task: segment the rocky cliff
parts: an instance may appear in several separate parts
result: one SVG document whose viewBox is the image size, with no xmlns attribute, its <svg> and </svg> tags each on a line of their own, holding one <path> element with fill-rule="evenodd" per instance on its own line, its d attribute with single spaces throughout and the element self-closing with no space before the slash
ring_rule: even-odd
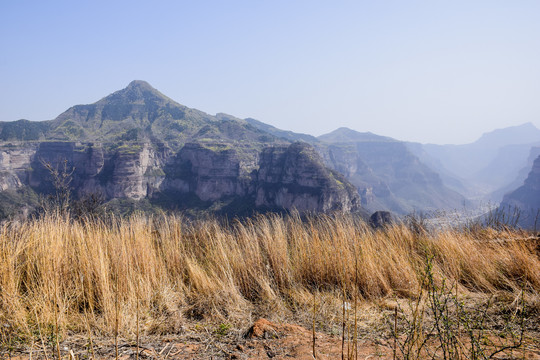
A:
<svg viewBox="0 0 540 360">
<path fill-rule="evenodd" d="M 20 148 L 6 149 L 0 153 L 1 169 L 0 185 L 3 190 L 14 190 L 26 186 L 45 194 L 54 192 L 50 168 L 69 175 L 74 195 L 99 194 L 106 199 L 158 200 L 167 206 L 182 209 L 196 208 L 204 210 L 235 212 L 239 206 L 238 201 L 245 203 L 240 207 L 243 211 L 292 210 L 316 212 L 341 211 L 348 212 L 361 210 L 357 191 L 343 176 L 325 167 L 320 157 L 311 145 L 300 143 L 263 148 L 260 153 L 221 143 L 188 143 L 175 153 L 162 144 L 143 143 L 108 147 L 95 143 L 55 142 L 42 142 L 31 148 Z M 235 200 L 235 205 L 227 208 Z"/>
<path fill-rule="evenodd" d="M 0 147 L 0 191 L 13 190 L 21 187 L 28 182 L 28 171 L 30 168 L 30 164 L 36 152 L 36 144 L 30 144 L 14 145 L 12 144 L 5 144 Z"/>
<path fill-rule="evenodd" d="M 284 131 L 252 119 L 245 119 L 252 125 L 281 139 L 306 141 L 315 147 L 323 159 L 325 165 L 344 175 L 346 179 L 356 186 L 361 196 L 361 202 L 363 207 L 370 211 L 389 210 L 399 214 L 406 214 L 413 211 L 428 211 L 438 209 L 451 209 L 460 208 L 468 202 L 460 193 L 449 188 L 442 180 L 440 175 L 434 171 L 409 150 L 409 144 L 387 137 L 381 136 L 368 132 L 362 133 L 346 128 L 341 128 L 317 138 L 307 135 Z"/>
<path fill-rule="evenodd" d="M 519 225 L 525 228 L 531 228 L 540 223 L 540 156 L 535 159 L 535 160 L 527 178 L 522 186 L 504 196 L 500 206 L 500 212 L 506 214 L 506 219 L 509 216 L 514 216 L 519 213 L 519 219 L 512 219 L 510 221 L 517 220 Z"/>
<path fill-rule="evenodd" d="M 369 133 L 361 133 L 345 128 L 341 128 L 331 133 L 318 137 L 325 145 L 319 145 L 319 151 L 323 154 L 327 165 L 346 175 L 347 179 L 358 188 L 362 196 L 362 205 L 372 211 L 383 209 L 391 210 L 399 214 L 404 214 L 414 211 L 424 211 L 462 207 L 466 200 L 462 195 L 446 187 L 437 173 L 432 170 L 410 151 L 405 143 L 394 139 Z"/>
<path fill-rule="evenodd" d="M 229 145 L 218 143 L 212 144 L 188 143 L 177 153 L 165 169 L 166 175 L 163 189 L 175 191 L 182 193 L 194 193 L 201 201 L 215 201 L 227 197 L 244 196 L 248 193 L 251 180 L 251 173 L 257 166 L 258 153 L 253 152 L 251 161 L 242 159 L 238 150 Z"/>
<path fill-rule="evenodd" d="M 178 104 L 142 81 L 134 81 L 126 88 L 110 95 L 93 104 L 74 106 L 53 120 L 42 123 L 34 123 L 23 120 L 10 123 L 0 123 L 0 170 L 0 191 L 10 192 L 28 189 L 31 193 L 49 194 L 55 191 L 51 170 L 67 176 L 75 198 L 81 198 L 89 194 L 97 194 L 111 204 L 126 201 L 130 203 L 144 201 L 150 205 L 170 208 L 207 210 L 232 213 L 248 213 L 252 211 L 296 209 L 300 211 L 355 211 L 360 209 L 358 193 L 341 175 L 325 167 L 313 147 L 306 144 L 293 143 L 257 128 L 248 122 L 225 114 L 210 115 Z"/>
<path fill-rule="evenodd" d="M 344 176 L 324 166 L 322 159 L 312 146 L 298 142 L 286 147 L 273 147 L 264 150 L 261 155 L 260 166 L 256 176 L 256 198 L 255 203 L 257 207 L 280 208 L 295 208 L 301 211 L 314 211 L 319 212 L 336 211 L 356 211 L 360 209 L 360 198 L 354 186 L 347 181 Z"/>
</svg>

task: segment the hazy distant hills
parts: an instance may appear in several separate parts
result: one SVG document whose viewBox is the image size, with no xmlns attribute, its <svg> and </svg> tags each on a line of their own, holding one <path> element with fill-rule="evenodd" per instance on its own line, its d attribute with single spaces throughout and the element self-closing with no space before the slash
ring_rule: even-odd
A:
<svg viewBox="0 0 540 360">
<path fill-rule="evenodd" d="M 485 134 L 473 143 L 460 145 L 409 144 L 409 148 L 424 161 L 441 174 L 445 184 L 469 196 L 479 199 L 501 201 L 501 192 L 508 188 L 510 184 L 514 183 L 519 172 L 528 165 L 528 158 L 532 148 L 540 144 L 540 131 L 531 122 L 522 125 L 495 130 Z"/>
<path fill-rule="evenodd" d="M 396 142 L 397 140 L 387 137 L 374 134 L 370 132 L 359 132 L 345 127 L 341 127 L 327 134 L 322 135 L 318 137 L 319 140 L 324 142 L 331 143 L 347 143 L 370 142 Z"/>
<path fill-rule="evenodd" d="M 360 189 L 366 207 L 372 209 L 379 207 L 386 208 L 401 214 L 417 211 L 443 209 L 462 208 L 466 203 L 465 198 L 460 194 L 450 189 L 443 184 L 439 175 L 425 164 L 407 148 L 406 143 L 391 138 L 368 133 L 361 133 L 343 127 L 333 132 L 319 137 L 321 141 L 327 145 L 325 158 L 330 166 L 345 174 L 349 180 Z"/>
<path fill-rule="evenodd" d="M 361 195 L 363 207 L 371 211 L 383 209 L 392 211 L 399 214 L 404 214 L 414 211 L 426 211 L 440 209 L 449 209 L 462 208 L 467 202 L 463 196 L 445 186 L 436 172 L 432 170 L 408 149 L 405 143 L 388 137 L 378 135 L 368 132 L 359 132 L 346 128 L 340 128 L 330 133 L 315 138 L 307 135 L 283 131 L 259 122 L 249 122 L 255 126 L 287 139 L 308 141 L 318 149 L 328 166 L 341 173 L 359 189 Z"/>
<path fill-rule="evenodd" d="M 500 207 L 500 211 L 513 221 L 515 219 L 519 225 L 525 228 L 536 228 L 540 227 L 540 155 L 534 161 L 529 173 L 527 177 L 521 186 L 505 195 Z"/>
</svg>

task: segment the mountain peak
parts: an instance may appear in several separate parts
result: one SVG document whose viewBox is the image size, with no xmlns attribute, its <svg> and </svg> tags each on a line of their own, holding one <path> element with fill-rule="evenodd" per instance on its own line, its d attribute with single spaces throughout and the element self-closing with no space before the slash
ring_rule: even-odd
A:
<svg viewBox="0 0 540 360">
<path fill-rule="evenodd" d="M 346 127 L 341 127 L 327 134 L 322 135 L 318 137 L 319 140 L 330 143 L 335 142 L 354 142 L 377 141 L 395 141 L 394 139 L 374 134 L 370 132 L 359 132 Z"/>
<path fill-rule="evenodd" d="M 534 126 L 531 122 L 528 122 L 523 124 L 494 130 L 483 134 L 476 142 L 486 146 L 498 147 L 513 144 L 526 144 L 540 141 L 540 130 Z"/>
<path fill-rule="evenodd" d="M 160 103 L 173 102 L 172 100 L 153 87 L 148 82 L 141 80 L 135 80 L 130 82 L 127 87 L 121 90 L 117 91 L 98 101 L 98 104 L 139 104 Z"/>
<path fill-rule="evenodd" d="M 138 88 L 142 89 L 155 90 L 149 83 L 143 80 L 132 80 L 125 89 L 129 89 Z"/>
</svg>

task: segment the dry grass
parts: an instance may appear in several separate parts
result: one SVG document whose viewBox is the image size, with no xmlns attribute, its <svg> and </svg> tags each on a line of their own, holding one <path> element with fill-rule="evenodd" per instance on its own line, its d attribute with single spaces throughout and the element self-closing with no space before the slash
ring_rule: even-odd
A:
<svg viewBox="0 0 540 360">
<path fill-rule="evenodd" d="M 384 231 L 373 232 L 362 220 L 349 216 L 318 216 L 303 221 L 297 216 L 267 215 L 225 225 L 215 220 L 192 222 L 173 216 L 149 218 L 140 216 L 124 219 L 74 221 L 61 217 L 48 217 L 19 224 L 8 224 L 0 226 L 0 343 L 5 343 L 16 334 L 23 341 L 51 341 L 57 323 L 61 335 L 70 332 L 114 335 L 117 329 L 122 336 L 134 339 L 138 323 L 142 334 L 177 333 L 187 321 L 209 320 L 244 327 L 259 315 L 280 321 L 292 316 L 309 323 L 314 291 L 320 322 L 340 324 L 340 297 L 358 293 L 364 303 L 374 304 L 394 297 L 411 299 L 418 295 L 421 278 L 428 258 L 432 258 L 434 278 L 458 284 L 461 293 L 482 294 L 507 294 L 511 300 L 524 288 L 528 305 L 539 313 L 540 260 L 537 241 L 503 240 L 525 237 L 522 233 L 483 230 L 472 233 L 465 231 L 446 231 L 431 234 L 414 232 L 404 225 L 396 225 Z"/>
</svg>

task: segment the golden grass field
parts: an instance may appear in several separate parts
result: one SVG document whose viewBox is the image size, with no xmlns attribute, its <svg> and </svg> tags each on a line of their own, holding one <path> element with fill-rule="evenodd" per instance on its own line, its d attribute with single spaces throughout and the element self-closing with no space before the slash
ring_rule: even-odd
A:
<svg viewBox="0 0 540 360">
<path fill-rule="evenodd" d="M 245 328 L 260 316 L 276 321 L 300 323 L 340 337 L 343 328 L 343 303 L 355 308 L 347 311 L 350 319 L 354 310 L 355 336 L 368 336 L 371 331 L 392 336 L 393 321 L 382 313 L 414 312 L 426 284 L 425 273 L 429 263 L 433 282 L 442 292 L 444 284 L 465 301 L 482 304 L 489 300 L 494 308 L 500 304 L 509 309 L 521 301 L 527 308 L 527 326 L 534 332 L 540 322 L 540 246 L 536 237 L 521 231 L 483 228 L 431 231 L 415 231 L 405 224 L 396 224 L 382 231 L 374 231 L 361 219 L 346 215 L 318 216 L 302 219 L 296 215 L 262 215 L 241 221 L 221 222 L 215 219 L 192 221 L 170 215 L 150 217 L 140 216 L 75 221 L 62 216 L 51 216 L 16 224 L 8 223 L 0 226 L 0 351 L 25 348 L 47 342 L 54 348 L 57 336 L 61 340 L 77 334 L 86 337 L 121 337 L 132 340 L 139 336 L 176 334 L 207 324 L 215 324 L 216 333 Z M 348 330 L 354 320 L 347 320 Z"/>
</svg>

